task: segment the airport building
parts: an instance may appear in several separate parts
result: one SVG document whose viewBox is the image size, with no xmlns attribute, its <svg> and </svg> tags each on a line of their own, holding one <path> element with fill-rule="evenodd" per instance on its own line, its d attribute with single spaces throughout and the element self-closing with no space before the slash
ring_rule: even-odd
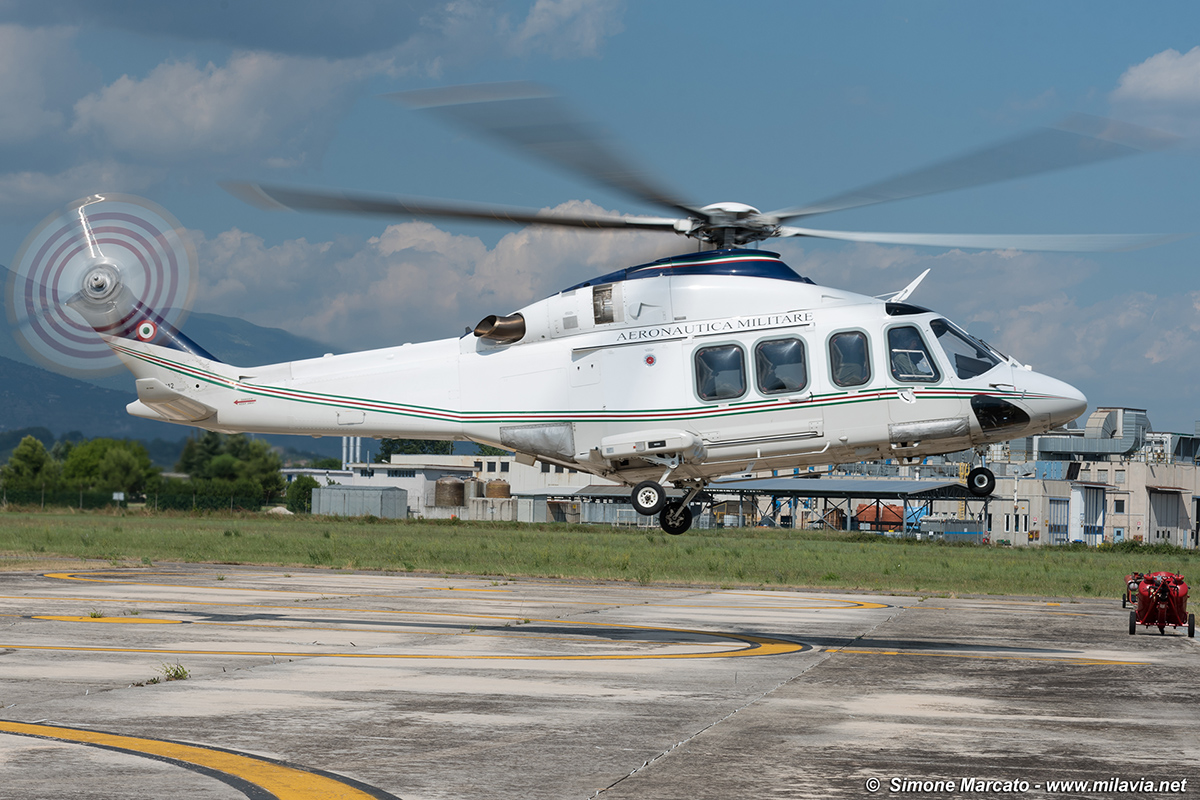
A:
<svg viewBox="0 0 1200 800">
<path fill-rule="evenodd" d="M 985 459 L 997 478 L 996 490 L 985 502 L 968 494 L 962 485 L 972 452 L 925 460 L 921 463 L 875 462 L 796 470 L 790 474 L 754 473 L 714 483 L 708 488 L 716 503 L 695 521 L 695 527 L 764 525 L 870 530 L 892 535 L 1002 542 L 1023 546 L 1134 541 L 1200 548 L 1200 422 L 1193 434 L 1154 432 L 1144 409 L 1102 407 L 1091 413 L 1081 425 L 989 447 Z M 628 503 L 628 489 L 598 477 L 542 462 L 523 463 L 514 456 L 462 456 L 394 455 L 388 463 L 347 463 L 342 470 L 285 469 L 287 481 L 306 473 L 323 486 L 394 487 L 407 492 L 407 516 L 536 522 L 555 521 L 657 527 L 657 519 L 638 515 Z"/>
</svg>

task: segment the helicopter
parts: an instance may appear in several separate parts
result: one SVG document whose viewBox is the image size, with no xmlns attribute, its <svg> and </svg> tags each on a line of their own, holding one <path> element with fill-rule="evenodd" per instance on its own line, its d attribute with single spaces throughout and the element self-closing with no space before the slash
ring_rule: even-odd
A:
<svg viewBox="0 0 1200 800">
<path fill-rule="evenodd" d="M 161 298 L 188 293 L 168 283 L 192 253 L 171 239 L 169 215 L 157 208 L 153 232 L 124 230 L 137 215 L 105 205 L 136 202 L 128 197 L 99 195 L 80 201 L 23 245 L 10 281 L 10 319 L 37 338 L 62 329 L 72 343 L 88 329 L 134 375 L 138 399 L 127 407 L 131 415 L 223 432 L 466 440 L 511 450 L 523 464 L 538 461 L 601 476 L 630 486 L 630 503 L 672 535 L 686 532 L 713 479 L 748 472 L 893 458 L 909 461 L 1050 431 L 1083 414 L 1088 400 L 1069 384 L 1034 371 L 936 312 L 908 302 L 928 270 L 900 291 L 880 298 L 815 284 L 758 244 L 778 237 L 808 237 L 955 248 L 1105 251 L 1154 245 L 1169 237 L 1153 235 L 1011 235 L 872 233 L 820 230 L 790 224 L 809 216 L 972 186 L 1169 147 L 1167 134 L 1087 116 L 810 205 L 764 213 L 744 203 L 689 204 L 642 176 L 544 89 L 526 84 L 494 84 L 404 94 L 401 100 L 674 214 L 666 217 L 575 215 L 497 206 L 240 183 L 224 184 L 231 193 L 264 208 L 668 232 L 696 241 L 699 249 L 593 277 L 515 310 L 487 316 L 461 337 L 254 367 L 223 364 L 181 332 L 181 316 L 164 313 Z M 978 465 L 966 476 L 969 492 L 984 498 L 996 487 L 992 471 Z M 665 487 L 674 485 L 684 496 L 670 500 Z"/>
</svg>

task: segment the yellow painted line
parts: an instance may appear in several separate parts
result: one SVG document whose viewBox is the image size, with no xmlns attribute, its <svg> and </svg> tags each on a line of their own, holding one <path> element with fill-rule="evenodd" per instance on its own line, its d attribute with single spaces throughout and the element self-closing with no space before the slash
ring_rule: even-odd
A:
<svg viewBox="0 0 1200 800">
<path fill-rule="evenodd" d="M 153 618 L 147 618 L 138 616 L 110 617 L 70 616 L 46 615 L 48 616 L 33 616 L 32 619 L 55 621 L 109 623 L 138 624 L 181 624 L 180 620 Z"/>
<path fill-rule="evenodd" d="M 49 739 L 113 749 L 157 759 L 168 759 L 184 766 L 200 767 L 230 776 L 268 792 L 280 800 L 395 800 L 394 795 L 326 773 L 315 772 L 266 759 L 235 752 L 155 739 L 135 737 L 49 725 L 19 723 L 0 720 L 0 732 Z"/>
<path fill-rule="evenodd" d="M 836 606 L 813 606 L 813 608 L 830 609 L 844 608 L 849 609 L 882 609 L 892 607 L 891 605 L 864 601 L 839 600 L 828 598 L 801 597 L 800 599 L 821 603 L 840 603 L 844 605 Z M 780 597 L 780 594 L 768 593 L 736 592 L 726 592 L 725 594 L 740 596 L 767 597 Z M 783 608 L 809 608 L 809 606 L 801 606 L 791 607 L 779 606 Z M 765 606 L 769 609 L 774 606 Z"/>
<path fill-rule="evenodd" d="M 234 586 L 215 586 L 192 584 L 173 584 L 128 580 L 139 575 L 158 574 L 184 575 L 189 573 L 140 573 L 91 572 L 87 573 L 45 573 L 42 577 L 74 581 L 190 589 L 204 591 L 208 590 L 274 593 L 309 594 L 330 599 L 352 597 L 366 597 L 382 599 L 402 599 L 423 600 L 428 598 L 416 595 L 362 594 L 347 592 L 315 592 L 299 590 L 246 588 Z M 823 605 L 801 605 L 731 606 L 685 604 L 668 602 L 658 603 L 638 603 L 639 606 L 673 608 L 774 610 L 789 611 L 797 610 L 856 609 L 884 609 L 889 605 L 862 601 L 834 600 L 827 598 L 803 598 Z M 621 602 L 611 601 L 602 602 L 592 601 L 561 600 L 553 598 L 530 598 L 511 596 L 502 599 L 479 598 L 491 602 L 542 602 L 553 605 L 620 606 Z M 476 593 L 501 593 L 511 595 L 514 590 L 508 589 L 424 586 L 419 588 L 429 591 L 454 591 Z M 770 597 L 779 596 L 766 593 L 746 593 L 730 592 L 725 594 Z M 122 580 L 86 577 L 82 575 L 110 576 L 126 578 Z M 840 605 L 826 605 L 833 602 Z"/>
<path fill-rule="evenodd" d="M 1079 657 L 1061 657 L 1010 655 L 959 654 L 870 649 L 835 649 L 827 651 L 832 654 L 855 654 L 895 656 L 899 655 L 925 657 L 970 659 L 979 660 L 1006 660 L 1050 662 L 1080 665 L 1117 665 L 1140 666 L 1149 665 L 1153 662 L 1135 661 L 1125 661 Z"/>
<path fill-rule="evenodd" d="M 354 597 L 359 595 L 349 593 L 327 592 L 316 592 L 300 590 L 274 589 L 256 589 L 231 586 L 214 586 L 187 584 L 175 584 L 129 580 L 128 578 L 144 575 L 180 575 L 188 573 L 136 573 L 128 574 L 104 572 L 94 573 L 44 573 L 41 577 L 72 581 L 157 587 L 203 590 L 235 591 L 269 593 L 306 594 L 328 597 Z M 102 576 L 122 576 L 124 580 L 104 579 L 97 577 L 80 577 L 84 574 Z"/>
<path fill-rule="evenodd" d="M 284 605 L 252 603 L 248 602 L 151 599 L 132 600 L 95 597 L 57 596 L 35 596 L 31 595 L 13 596 L 0 595 L 0 599 L 31 600 L 50 602 L 68 601 L 95 604 L 145 605 L 154 604 L 177 606 L 212 606 L 232 608 L 241 607 L 259 609 L 288 610 L 305 610 L 310 612 L 447 616 L 486 619 L 521 619 L 521 614 L 511 616 L 494 614 L 431 612 L 396 609 L 373 609 L 330 607 L 311 605 Z M 845 608 L 841 606 L 773 606 L 670 604 L 637 603 L 637 608 L 678 608 L 720 610 L 775 610 L 780 611 L 835 610 Z M 506 602 L 522 606 L 533 604 L 543 604 L 553 606 L 588 605 L 622 608 L 622 604 L 613 602 L 595 603 L 519 598 L 507 598 L 503 601 L 481 598 L 485 602 Z M 430 598 L 397 596 L 355 595 L 323 595 L 331 599 L 338 597 L 355 597 L 426 600 Z"/>
</svg>

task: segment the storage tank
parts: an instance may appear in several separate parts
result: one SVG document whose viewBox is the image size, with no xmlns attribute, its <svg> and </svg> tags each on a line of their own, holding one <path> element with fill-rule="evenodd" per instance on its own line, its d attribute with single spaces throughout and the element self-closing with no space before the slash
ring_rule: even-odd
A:
<svg viewBox="0 0 1200 800">
<path fill-rule="evenodd" d="M 444 477 L 437 480 L 435 484 L 434 503 L 435 507 L 456 507 L 465 505 L 464 496 L 464 482 L 457 477 Z"/>
<path fill-rule="evenodd" d="M 487 482 L 485 492 L 485 497 L 502 499 L 511 497 L 511 489 L 510 485 L 507 481 L 500 479 L 496 479 Z"/>
</svg>

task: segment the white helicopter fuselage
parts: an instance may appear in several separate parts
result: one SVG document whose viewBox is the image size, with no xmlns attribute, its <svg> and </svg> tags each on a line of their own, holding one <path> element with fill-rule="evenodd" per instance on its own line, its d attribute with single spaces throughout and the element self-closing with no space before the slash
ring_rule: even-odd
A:
<svg viewBox="0 0 1200 800">
<path fill-rule="evenodd" d="M 130 414 L 228 432 L 471 440 L 512 450 L 522 459 L 536 459 L 624 481 L 694 482 L 743 471 L 941 454 L 1050 430 L 1086 411 L 1086 399 L 1075 388 L 1005 358 L 932 311 L 817 285 L 799 277 L 771 253 L 730 249 L 668 259 L 601 277 L 529 305 L 510 317 L 485 320 L 472 336 L 243 369 L 149 341 L 109 337 L 108 342 L 137 377 L 139 400 L 129 406 Z"/>
</svg>

